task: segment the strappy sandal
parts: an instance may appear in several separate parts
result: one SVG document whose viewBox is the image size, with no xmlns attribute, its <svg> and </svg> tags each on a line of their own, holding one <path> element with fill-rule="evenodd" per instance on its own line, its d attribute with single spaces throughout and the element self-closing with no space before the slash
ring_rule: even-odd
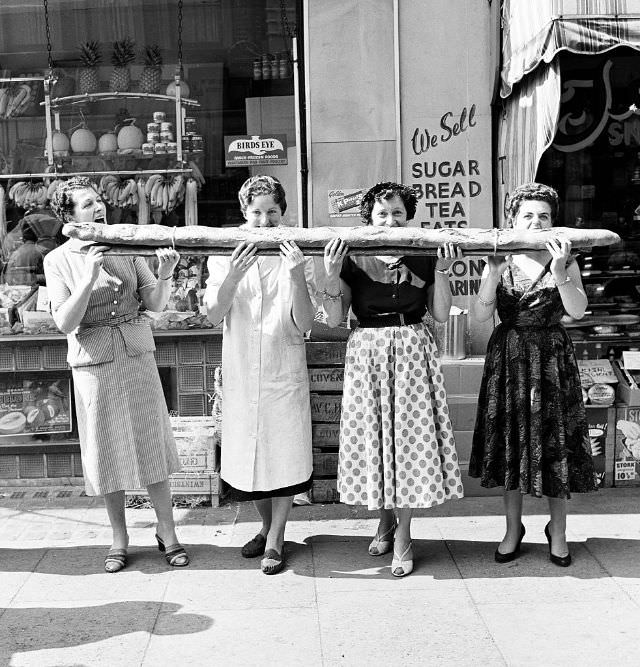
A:
<svg viewBox="0 0 640 667">
<path fill-rule="evenodd" d="M 269 549 L 265 551 L 263 559 L 261 561 L 261 569 L 264 574 L 271 575 L 279 573 L 283 570 L 285 565 L 284 552 L 284 545 L 281 554 L 274 549 Z"/>
<path fill-rule="evenodd" d="M 188 555 L 184 548 L 178 543 L 172 545 L 166 546 L 161 538 L 157 534 L 155 535 L 158 545 L 159 551 L 164 553 L 165 559 L 170 566 L 175 567 L 186 567 L 191 563 Z"/>
<path fill-rule="evenodd" d="M 107 573 L 115 573 L 125 568 L 127 564 L 128 553 L 126 549 L 111 549 L 108 553 L 104 560 L 104 568 Z"/>
<path fill-rule="evenodd" d="M 383 535 L 379 535 L 377 531 L 374 538 L 368 548 L 368 553 L 372 556 L 380 556 L 386 554 L 392 549 L 393 543 L 393 538 L 396 527 L 396 522 Z"/>
<path fill-rule="evenodd" d="M 409 575 L 413 570 L 413 558 L 405 558 L 410 550 L 412 549 L 412 542 L 409 543 L 403 554 L 398 557 L 394 549 L 394 551 L 391 568 L 393 576 L 400 578 Z"/>
<path fill-rule="evenodd" d="M 244 558 L 253 558 L 265 554 L 266 538 L 260 533 L 259 533 L 242 547 L 241 554 Z"/>
</svg>

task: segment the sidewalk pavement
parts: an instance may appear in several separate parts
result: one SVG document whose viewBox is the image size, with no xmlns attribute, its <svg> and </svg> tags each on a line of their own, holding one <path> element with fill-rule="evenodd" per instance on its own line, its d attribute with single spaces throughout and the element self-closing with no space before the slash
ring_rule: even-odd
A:
<svg viewBox="0 0 640 667">
<path fill-rule="evenodd" d="M 0 490 L 0 666 L 66 667 L 200 665 L 362 666 L 515 665 L 640 665 L 640 489 L 609 489 L 571 499 L 568 535 L 575 564 L 565 570 L 550 563 L 543 529 L 548 517 L 546 501 L 526 498 L 524 521 L 527 531 L 521 558 L 504 566 L 494 562 L 493 553 L 505 527 L 499 496 L 469 498 L 417 513 L 413 526 L 416 571 L 404 580 L 390 575 L 390 556 L 371 558 L 366 549 L 378 523 L 370 512 L 340 505 L 294 507 L 287 531 L 288 569 L 270 578 L 259 571 L 259 561 L 240 558 L 239 547 L 259 530 L 257 515 L 250 504 L 224 506 L 217 509 L 176 509 L 179 535 L 193 557 L 190 568 L 170 569 L 154 546 L 154 519 L 152 509 L 127 509 L 131 543 L 130 565 L 119 574 L 105 574 L 101 565 L 111 538 L 102 501 L 89 498 L 58 499 L 46 502 L 12 500 Z"/>
</svg>

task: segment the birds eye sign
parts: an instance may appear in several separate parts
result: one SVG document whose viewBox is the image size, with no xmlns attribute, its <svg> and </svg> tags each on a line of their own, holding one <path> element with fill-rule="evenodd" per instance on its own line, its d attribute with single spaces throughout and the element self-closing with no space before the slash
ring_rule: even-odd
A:
<svg viewBox="0 0 640 667">
<path fill-rule="evenodd" d="M 233 135 L 224 137 L 225 149 L 225 167 L 239 167 L 269 165 L 284 165 L 288 163 L 287 156 L 287 136 L 278 134 L 265 136 L 253 135 Z"/>
</svg>

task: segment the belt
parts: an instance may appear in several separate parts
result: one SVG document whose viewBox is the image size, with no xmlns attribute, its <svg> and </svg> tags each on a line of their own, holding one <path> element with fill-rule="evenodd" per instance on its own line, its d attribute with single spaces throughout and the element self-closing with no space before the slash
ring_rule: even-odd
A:
<svg viewBox="0 0 640 667">
<path fill-rule="evenodd" d="M 78 333 L 91 329 L 106 327 L 116 328 L 121 324 L 134 322 L 140 318 L 139 312 L 134 314 L 126 314 L 118 316 L 114 316 L 106 320 L 97 321 L 86 323 L 81 323 L 78 328 Z"/>
<path fill-rule="evenodd" d="M 390 327 L 397 326 L 403 326 L 422 322 L 423 314 L 415 312 L 411 313 L 396 313 L 370 318 L 363 318 L 358 321 L 358 326 L 362 328 Z"/>
</svg>

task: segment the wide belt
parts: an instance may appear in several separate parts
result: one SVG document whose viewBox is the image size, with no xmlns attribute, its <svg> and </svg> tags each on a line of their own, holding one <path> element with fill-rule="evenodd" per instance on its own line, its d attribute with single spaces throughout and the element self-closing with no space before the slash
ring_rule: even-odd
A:
<svg viewBox="0 0 640 667">
<path fill-rule="evenodd" d="M 374 328 L 400 326 L 415 324 L 422 322 L 423 314 L 416 312 L 410 313 L 397 313 L 379 316 L 371 318 L 363 318 L 358 321 L 358 326 L 364 328 Z"/>
</svg>

